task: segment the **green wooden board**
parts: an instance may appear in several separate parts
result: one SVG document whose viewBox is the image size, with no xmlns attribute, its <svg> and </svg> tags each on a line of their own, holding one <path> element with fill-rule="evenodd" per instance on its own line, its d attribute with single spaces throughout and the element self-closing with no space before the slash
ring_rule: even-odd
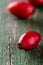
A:
<svg viewBox="0 0 43 65">
<path fill-rule="evenodd" d="M 36 11 L 37 12 L 28 19 L 23 20 L 19 19 L 18 19 L 10 14 L 6 9 L 6 7 L 8 4 L 9 3 L 13 1 L 11 0 L 2 0 L 4 1 L 0 0 L 0 65 L 43 65 L 43 9 L 39 8 L 41 9 L 37 8 Z M 33 50 L 29 51 L 27 51 L 19 50 L 17 47 L 18 40 L 21 34 L 22 34 L 26 31 L 30 31 L 28 30 L 34 30 L 40 32 L 41 36 L 42 36 L 40 44 L 35 48 Z"/>
</svg>

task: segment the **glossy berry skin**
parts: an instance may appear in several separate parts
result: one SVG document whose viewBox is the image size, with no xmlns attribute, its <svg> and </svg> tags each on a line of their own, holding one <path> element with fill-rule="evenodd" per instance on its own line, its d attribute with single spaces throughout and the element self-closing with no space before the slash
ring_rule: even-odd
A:
<svg viewBox="0 0 43 65">
<path fill-rule="evenodd" d="M 29 0 L 31 4 L 35 5 L 36 6 L 43 6 L 43 0 Z"/>
<path fill-rule="evenodd" d="M 25 50 L 30 50 L 37 46 L 39 43 L 41 39 L 41 37 L 39 33 L 34 31 L 28 31 L 24 33 L 24 35 L 23 33 L 19 39 L 17 46 L 18 48 L 22 50 L 22 49 Z"/>
<path fill-rule="evenodd" d="M 14 15 L 20 18 L 27 18 L 33 14 L 35 10 L 34 7 L 30 4 L 23 2 L 14 2 L 10 3 L 7 7 L 8 11 Z"/>
</svg>

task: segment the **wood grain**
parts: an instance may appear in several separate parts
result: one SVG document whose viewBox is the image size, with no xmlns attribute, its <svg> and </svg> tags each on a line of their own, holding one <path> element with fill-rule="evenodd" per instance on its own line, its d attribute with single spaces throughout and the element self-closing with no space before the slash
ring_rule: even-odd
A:
<svg viewBox="0 0 43 65">
<path fill-rule="evenodd" d="M 39 8 L 37 10 L 36 8 L 36 13 L 29 18 L 27 19 L 19 19 L 11 15 L 6 9 L 7 4 L 10 2 L 12 2 L 12 0 L 2 0 L 4 1 L 0 0 L 0 65 L 43 65 L 43 10 Z M 30 31 L 28 30 L 34 30 L 40 32 L 40 33 L 42 37 L 40 43 L 37 47 L 30 51 L 27 51 L 19 50 L 17 47 L 18 40 L 21 35 L 22 34 L 26 31 Z"/>
</svg>

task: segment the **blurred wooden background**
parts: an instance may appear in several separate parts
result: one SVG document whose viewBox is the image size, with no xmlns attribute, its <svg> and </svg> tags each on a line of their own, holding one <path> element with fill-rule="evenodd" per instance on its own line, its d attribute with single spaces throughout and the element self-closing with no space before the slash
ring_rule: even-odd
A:
<svg viewBox="0 0 43 65">
<path fill-rule="evenodd" d="M 41 8 L 36 8 L 36 13 L 30 17 L 30 18 L 26 20 L 27 19 L 24 20 L 18 19 L 11 15 L 6 9 L 6 7 L 8 4 L 9 3 L 15 0 L 0 0 L 0 65 L 43 65 L 43 9 Z M 34 30 L 40 32 L 41 36 L 42 36 L 41 40 L 40 45 L 39 45 L 34 49 L 30 51 L 26 51 L 20 50 L 17 48 L 18 37 L 19 38 L 21 34 L 22 34 L 26 31 L 30 31 L 28 30 Z"/>
</svg>

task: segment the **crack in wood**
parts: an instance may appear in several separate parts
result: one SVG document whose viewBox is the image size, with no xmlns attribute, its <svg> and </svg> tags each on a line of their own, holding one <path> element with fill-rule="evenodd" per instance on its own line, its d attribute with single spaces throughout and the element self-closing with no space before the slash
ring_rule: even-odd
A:
<svg viewBox="0 0 43 65">
<path fill-rule="evenodd" d="M 10 25 L 9 20 L 9 16 L 8 18 L 8 25 L 7 23 L 8 29 L 8 44 L 9 56 L 9 65 L 13 65 L 11 63 L 11 55 L 12 57 L 11 52 L 11 43 L 12 41 L 11 36 Z"/>
<path fill-rule="evenodd" d="M 11 52 L 11 37 L 9 36 L 8 40 L 8 44 L 9 56 L 9 65 L 11 65 L 11 55 L 12 57 Z"/>
</svg>

